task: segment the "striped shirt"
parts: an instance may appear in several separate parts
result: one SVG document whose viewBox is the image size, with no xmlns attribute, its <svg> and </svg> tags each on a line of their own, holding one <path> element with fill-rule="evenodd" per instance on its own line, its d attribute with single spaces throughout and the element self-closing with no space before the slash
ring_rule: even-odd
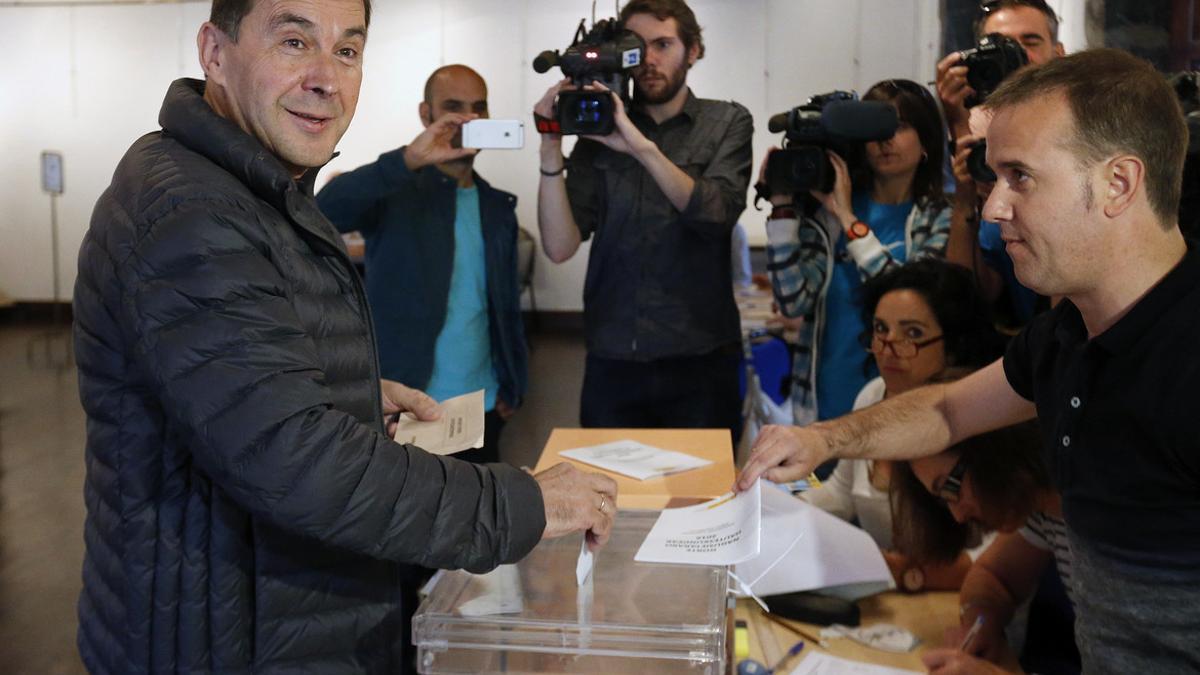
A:
<svg viewBox="0 0 1200 675">
<path fill-rule="evenodd" d="M 1019 531 L 1028 543 L 1041 550 L 1053 552 L 1057 568 L 1069 598 L 1074 606 L 1073 588 L 1071 583 L 1073 559 L 1068 539 L 1066 523 L 1061 519 L 1039 511 L 1033 513 Z"/>
</svg>

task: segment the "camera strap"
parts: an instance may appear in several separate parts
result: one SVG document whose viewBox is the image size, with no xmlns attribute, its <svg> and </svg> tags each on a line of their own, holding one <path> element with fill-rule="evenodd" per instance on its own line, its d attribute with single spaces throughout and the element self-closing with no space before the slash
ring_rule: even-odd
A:
<svg viewBox="0 0 1200 675">
<path fill-rule="evenodd" d="M 535 112 L 533 115 L 535 127 L 538 133 L 543 134 L 561 134 L 561 129 L 558 121 L 540 115 Z"/>
</svg>

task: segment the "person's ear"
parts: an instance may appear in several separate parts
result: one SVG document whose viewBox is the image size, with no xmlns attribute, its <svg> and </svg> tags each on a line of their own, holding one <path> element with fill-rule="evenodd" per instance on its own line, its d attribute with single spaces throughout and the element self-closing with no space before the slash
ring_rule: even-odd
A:
<svg viewBox="0 0 1200 675">
<path fill-rule="evenodd" d="M 423 127 L 427 128 L 433 123 L 432 114 L 432 109 L 429 103 L 422 101 L 419 105 L 418 111 Z"/>
<path fill-rule="evenodd" d="M 1055 42 L 1053 47 L 1055 55 L 1058 57 L 1062 57 L 1065 56 L 1065 48 L 1062 42 Z"/>
<path fill-rule="evenodd" d="M 698 60 L 700 55 L 700 44 L 697 42 L 690 46 L 687 51 L 686 60 L 688 68 L 693 67 Z"/>
<path fill-rule="evenodd" d="M 227 80 L 225 72 L 226 60 L 228 48 L 233 42 L 227 34 L 211 22 L 205 22 L 201 27 L 197 36 L 197 43 L 200 65 L 208 81 L 222 87 L 226 86 Z"/>
<path fill-rule="evenodd" d="M 1145 165 L 1138 157 L 1130 155 L 1123 155 L 1110 160 L 1105 164 L 1102 176 L 1104 189 L 1102 200 L 1102 208 L 1105 215 L 1110 218 L 1117 218 L 1133 205 L 1139 192 L 1143 191 L 1145 180 Z"/>
</svg>

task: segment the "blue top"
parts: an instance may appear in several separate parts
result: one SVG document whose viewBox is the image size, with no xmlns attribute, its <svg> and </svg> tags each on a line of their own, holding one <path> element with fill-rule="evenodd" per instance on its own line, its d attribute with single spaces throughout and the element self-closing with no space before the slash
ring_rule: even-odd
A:
<svg viewBox="0 0 1200 675">
<path fill-rule="evenodd" d="M 826 294 L 823 332 L 821 337 L 817 375 L 818 418 L 822 420 L 836 418 L 851 411 L 857 394 L 867 382 L 877 376 L 877 368 L 864 349 L 860 337 L 865 328 L 860 316 L 860 290 L 862 286 L 862 274 L 847 248 L 847 241 L 842 231 L 835 246 L 833 274 Z M 894 205 L 874 203 L 866 192 L 856 192 L 851 205 L 857 217 L 867 224 L 883 246 L 887 248 L 899 264 L 906 260 L 905 226 L 914 203 L 909 201 Z"/>
<path fill-rule="evenodd" d="M 498 382 L 492 366 L 488 323 L 484 250 L 477 189 L 472 188 L 457 188 L 454 229 L 455 249 L 446 317 L 435 344 L 433 371 L 426 393 L 438 401 L 485 388 L 485 410 L 492 410 L 495 405 Z"/>
<path fill-rule="evenodd" d="M 1038 294 L 1020 283 L 1016 278 L 1013 263 L 1006 251 L 1006 246 L 1001 237 L 999 225 L 993 221 L 981 220 L 978 235 L 981 256 L 986 263 L 1000 274 L 1008 293 L 1016 319 L 1023 323 L 1027 322 L 1034 316 Z"/>
</svg>

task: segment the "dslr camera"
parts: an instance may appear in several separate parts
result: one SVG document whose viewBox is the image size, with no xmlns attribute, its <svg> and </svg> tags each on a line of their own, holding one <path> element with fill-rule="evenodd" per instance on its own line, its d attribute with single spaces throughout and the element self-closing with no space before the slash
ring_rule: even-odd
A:
<svg viewBox="0 0 1200 675">
<path fill-rule="evenodd" d="M 807 196 L 809 189 L 829 193 L 833 188 L 835 173 L 825 150 L 832 150 L 843 157 L 848 157 L 852 144 L 892 138 L 899 125 L 896 110 L 887 103 L 878 101 L 862 102 L 853 92 L 835 91 L 810 97 L 807 102 L 788 111 L 772 116 L 768 122 L 769 132 L 786 134 L 783 149 L 770 153 L 766 173 L 766 182 L 771 194 Z"/>
<path fill-rule="evenodd" d="M 961 52 L 962 62 L 967 68 L 967 81 L 975 93 L 965 99 L 964 106 L 969 109 L 983 103 L 1008 76 L 1028 63 L 1028 57 L 1023 47 L 1016 40 L 998 33 L 991 33 L 980 39 L 976 47 Z M 981 140 L 974 145 L 967 159 L 968 168 L 972 177 L 979 182 L 995 182 L 997 176 L 986 163 L 986 141 Z"/>
<path fill-rule="evenodd" d="M 624 28 L 621 22 L 614 18 L 594 22 L 590 31 L 585 30 L 586 19 L 581 20 L 571 44 L 562 52 L 555 50 L 542 51 L 533 61 L 533 69 L 540 74 L 555 66 L 578 87 L 599 81 L 629 103 L 629 84 L 633 69 L 641 65 L 646 45 L 638 34 Z M 562 135 L 608 135 L 615 129 L 614 104 L 608 92 L 574 90 L 560 92 L 556 107 L 556 117 Z"/>
</svg>

